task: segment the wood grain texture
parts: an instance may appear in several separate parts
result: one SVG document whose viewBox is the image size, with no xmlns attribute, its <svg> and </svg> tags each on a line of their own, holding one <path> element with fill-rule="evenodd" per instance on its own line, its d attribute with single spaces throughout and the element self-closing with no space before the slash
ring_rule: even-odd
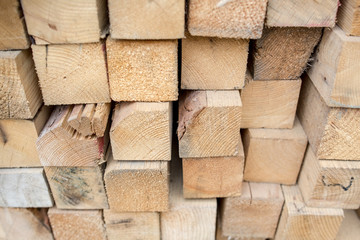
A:
<svg viewBox="0 0 360 240">
<path fill-rule="evenodd" d="M 266 240 L 265 238 L 261 238 L 245 237 L 239 237 L 227 236 L 223 235 L 223 232 L 221 227 L 220 218 L 218 217 L 216 229 L 216 240 Z"/>
<path fill-rule="evenodd" d="M 337 25 L 348 35 L 356 36 L 360 36 L 360 1 L 358 0 L 342 0 L 338 10 L 337 19 Z"/>
<path fill-rule="evenodd" d="M 109 117 L 111 112 L 111 103 L 100 103 L 96 104 L 96 107 L 94 115 L 91 121 L 92 128 L 96 135 L 96 136 L 101 137 L 103 137 L 105 134 L 106 129 L 109 121 Z"/>
<path fill-rule="evenodd" d="M 176 101 L 178 98 L 178 78 L 177 74 L 178 68 L 178 64 L 177 41 L 173 40 L 161 41 L 136 41 L 114 40 L 108 38 L 106 43 L 107 49 L 107 59 L 111 99 L 115 101 L 148 101 L 152 102 L 165 101 Z"/>
<path fill-rule="evenodd" d="M 344 219 L 342 223 L 338 232 L 335 240 L 352 240 L 358 238 L 360 235 L 360 220 L 355 211 L 351 210 L 344 210 Z"/>
<path fill-rule="evenodd" d="M 339 3 L 339 0 L 290 0 L 286 1 L 276 0 L 269 0 L 267 9 L 266 18 L 266 26 L 273 27 L 331 27 L 331 28 L 335 26 L 336 15 Z"/>
<path fill-rule="evenodd" d="M 189 10 L 187 22 L 188 28 L 191 35 L 227 38 L 233 38 L 256 39 L 261 37 L 268 0 L 237 0 L 233 1 L 223 0 L 189 0 Z"/>
<path fill-rule="evenodd" d="M 181 80 L 181 89 L 204 90 L 238 89 L 243 88 L 244 84 L 247 62 L 249 44 L 249 40 L 243 39 L 228 39 L 214 38 L 196 37 L 187 35 L 185 39 L 182 39 L 182 57 Z"/>
<path fill-rule="evenodd" d="M 23 50 L 19 51 L 0 51 L 0 119 L 8 118 L 27 119 L 33 118 L 42 104 L 42 99 L 40 89 L 38 83 L 38 78 L 35 71 L 34 63 L 32 59 L 32 55 L 30 50 Z"/>
<path fill-rule="evenodd" d="M 261 38 L 253 42 L 249 61 L 250 62 L 249 66 L 255 80 L 283 80 L 298 79 L 306 68 L 311 54 L 314 48 L 320 39 L 322 32 L 322 28 L 310 28 L 288 27 L 282 28 L 276 27 L 274 28 L 265 28 Z"/>
<path fill-rule="evenodd" d="M 77 104 L 82 103 L 95 103 L 110 102 L 109 88 L 107 75 L 105 49 L 104 43 L 90 43 L 88 44 L 80 44 L 46 45 L 47 46 L 32 45 L 33 55 L 41 89 L 45 104 L 50 105 Z"/>
<path fill-rule="evenodd" d="M 106 1 L 102 0 L 62 0 L 54 2 L 50 2 L 45 0 L 27 0 L 22 2 L 22 4 L 28 32 L 34 39 L 37 44 L 48 44 L 71 43 L 83 43 L 98 42 L 102 32 L 108 23 L 108 19 L 106 5 Z"/>
<path fill-rule="evenodd" d="M 172 104 L 168 102 L 164 103 L 140 102 L 122 102 L 115 106 L 113 118 L 110 133 L 111 144 L 113 155 L 115 160 L 141 160 L 145 161 L 152 160 L 171 160 L 172 119 Z"/>
<path fill-rule="evenodd" d="M 238 91 L 188 91 L 183 94 L 179 102 L 179 122 L 177 132 L 179 143 L 179 153 L 181 158 L 207 157 L 237 156 L 239 151 L 240 127 L 240 121 L 242 105 L 241 99 Z"/>
<path fill-rule="evenodd" d="M 119 0 L 121 1 L 113 0 L 108 1 L 109 6 L 110 28 L 111 37 L 115 39 L 176 39 L 184 37 L 185 21 L 185 0 L 159 0 L 155 1 L 141 0 L 135 1 Z"/>
<path fill-rule="evenodd" d="M 275 240 L 300 240 L 304 239 L 313 240 L 322 240 L 335 239 L 337 233 L 344 217 L 343 209 L 323 208 L 312 208 L 305 205 L 300 191 L 298 186 L 282 186 L 285 199 L 285 203 L 279 223 L 275 238 Z"/>
</svg>

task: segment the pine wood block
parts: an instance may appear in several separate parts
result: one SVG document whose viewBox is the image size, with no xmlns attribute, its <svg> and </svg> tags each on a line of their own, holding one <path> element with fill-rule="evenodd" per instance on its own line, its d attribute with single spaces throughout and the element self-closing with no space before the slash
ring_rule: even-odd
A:
<svg viewBox="0 0 360 240">
<path fill-rule="evenodd" d="M 336 27 L 331 30 L 329 29 L 325 29 L 324 34 L 316 53 L 312 68 L 309 69 L 308 74 L 322 97 L 328 106 L 354 108 L 360 108 L 360 86 L 358 83 L 360 79 L 360 74 L 358 70 L 360 66 L 360 38 L 347 36 L 345 34 L 339 27 Z"/>
<path fill-rule="evenodd" d="M 294 123 L 295 115 L 300 91 L 301 85 L 301 79 L 294 80 L 270 81 L 254 81 L 249 73 L 247 74 L 245 87 L 241 91 L 241 97 L 243 105 L 241 120 L 241 128 L 292 128 Z"/>
<path fill-rule="evenodd" d="M 113 118 L 110 133 L 110 137 L 113 155 L 115 160 L 171 160 L 172 119 L 172 104 L 168 102 L 164 103 L 142 102 L 122 102 L 115 106 Z"/>
<path fill-rule="evenodd" d="M 40 46 L 42 45 L 32 45 L 33 55 L 41 89 L 45 104 L 50 105 L 77 104 L 82 103 L 97 103 L 110 102 L 109 88 L 107 75 L 106 62 L 105 47 L 104 43 L 90 43 L 88 44 L 74 44 L 52 45 Z"/>
<path fill-rule="evenodd" d="M 53 202 L 51 196 L 50 191 L 47 184 L 43 168 L 4 168 L 0 170 L 0 207 L 15 207 L 26 208 L 53 207 Z"/>
<path fill-rule="evenodd" d="M 45 171 L 54 199 L 57 209 L 104 209 L 108 208 L 107 197 L 105 191 L 103 179 L 103 173 L 101 167 L 96 166 L 92 167 L 44 167 Z"/>
<path fill-rule="evenodd" d="M 74 107 L 66 105 L 68 106 L 58 106 L 55 108 L 37 140 L 36 145 L 41 163 L 44 166 L 52 166 L 85 167 L 96 166 L 105 161 L 105 155 L 109 140 L 109 135 L 105 133 L 104 137 L 98 137 L 94 134 L 86 137 L 82 135 L 70 126 L 67 121 Z"/>
<path fill-rule="evenodd" d="M 292 129 L 245 129 L 242 134 L 244 143 L 246 162 L 244 173 L 244 181 L 261 182 L 267 182 L 291 185 L 296 183 L 307 145 L 307 137 L 301 126 L 300 122 L 296 118 L 294 126 Z"/>
<path fill-rule="evenodd" d="M 176 39 L 184 37 L 185 21 L 185 0 L 163 0 L 153 1 L 141 0 L 135 1 L 119 0 L 121 1 L 113 0 L 108 0 L 109 7 L 110 29 L 111 37 L 115 39 Z"/>
<path fill-rule="evenodd" d="M 297 115 L 308 138 L 311 147 L 318 159 L 341 160 L 360 160 L 360 131 L 359 127 L 360 121 L 360 109 L 338 108 L 328 107 L 325 102 L 311 81 L 307 76 L 304 76 L 303 81 L 303 86 L 300 95 Z"/>
<path fill-rule="evenodd" d="M 249 64 L 254 80 L 287 80 L 298 79 L 306 68 L 311 54 L 320 39 L 322 32 L 322 28 L 310 28 L 288 27 L 282 28 L 277 27 L 273 28 L 265 28 L 261 38 L 253 42 L 251 48 L 251 52 L 249 60 L 250 64 Z"/>
<path fill-rule="evenodd" d="M 179 143 L 179 153 L 181 158 L 208 157 L 237 156 L 239 151 L 240 127 L 242 104 L 238 91 L 188 91 L 183 94 L 179 102 L 179 122 L 177 132 Z"/>
<path fill-rule="evenodd" d="M 258 183 L 253 183 L 243 182 L 242 195 L 238 197 L 223 198 L 221 202 L 221 210 L 220 210 L 223 235 L 227 236 L 238 237 L 267 238 L 272 238 L 274 237 L 284 200 L 281 190 L 280 184 Z"/>
<path fill-rule="evenodd" d="M 101 210 L 62 210 L 55 208 L 49 208 L 48 214 L 53 232 L 54 236 L 56 240 L 69 240 L 67 239 L 78 240 L 88 239 L 97 240 L 106 240 L 106 234 Z"/>
<path fill-rule="evenodd" d="M 195 37 L 187 35 L 185 39 L 182 39 L 182 57 L 181 80 L 181 89 L 203 90 L 238 89 L 243 88 L 244 84 L 247 62 L 249 43 L 249 39 L 227 39 L 215 38 Z"/>
<path fill-rule="evenodd" d="M 48 44 L 71 43 L 83 43 L 98 42 L 108 23 L 106 1 L 100 0 L 59 0 L 53 3 L 45 0 L 27 0 L 21 2 L 22 4 L 28 32 L 34 39 L 36 44 Z"/>
<path fill-rule="evenodd" d="M 291 0 L 285 1 L 273 0 L 269 0 L 267 9 L 266 18 L 266 26 L 273 27 L 331 27 L 331 28 L 335 26 L 336 15 L 339 3 L 339 0 L 322 0 L 318 1 L 308 0 Z"/>
<path fill-rule="evenodd" d="M 337 25 L 348 35 L 356 36 L 360 36 L 360 1 L 358 0 L 344 0 L 346 1 L 341 1 L 341 5 L 339 7 L 337 17 Z"/>
<path fill-rule="evenodd" d="M 267 0 L 237 0 L 233 1 L 223 0 L 220 1 L 216 0 L 189 0 L 189 9 L 187 23 L 189 31 L 191 35 L 227 38 L 231 38 L 256 39 L 261 37 L 264 23 L 265 14 L 266 12 Z"/>
<path fill-rule="evenodd" d="M 25 120 L 27 119 L 1 119 L 0 122 L 0 167 L 4 168 L 21 167 L 40 167 L 41 165 L 36 146 L 36 141 L 40 133 L 51 113 L 51 107 L 43 106 L 35 116 L 33 119 Z"/>
<path fill-rule="evenodd" d="M 168 162 L 162 161 L 118 161 L 114 160 L 112 154 L 109 154 L 107 166 L 105 170 L 104 178 L 109 205 L 111 210 L 119 212 L 159 212 L 168 210 L 169 181 L 168 176 Z"/>
<path fill-rule="evenodd" d="M 337 232 L 336 240 L 350 240 L 357 239 L 360 235 L 360 220 L 355 211 L 353 210 L 344 210 L 344 219 L 340 227 L 340 229 L 338 233 Z"/>
<path fill-rule="evenodd" d="M 38 85 L 38 78 L 36 74 L 31 52 L 30 50 L 21 50 L 17 51 L 0 51 L 0 119 L 9 118 L 28 119 L 33 118 L 42 104 L 42 99 L 40 89 Z"/>
<path fill-rule="evenodd" d="M 222 230 L 221 226 L 220 219 L 217 220 L 216 235 L 216 240 L 266 240 L 265 238 L 261 238 L 245 237 L 238 237 L 228 236 L 224 236 Z"/>
<path fill-rule="evenodd" d="M 240 140 L 239 147 L 239 151 L 238 156 L 232 157 L 194 158 L 182 158 L 183 174 L 183 192 L 184 198 L 217 198 L 222 197 L 241 196 L 241 191 L 243 178 L 244 164 L 244 152 L 242 143 Z"/>
<path fill-rule="evenodd" d="M 160 240 L 160 218 L 159 213 L 153 212 L 122 213 L 111 211 L 113 210 L 104 210 L 104 218 L 106 226 L 107 240 L 116 240 L 120 239 L 125 240 L 143 239 L 152 240 Z"/>
<path fill-rule="evenodd" d="M 360 161 L 347 161 L 325 160 L 321 160 L 317 159 L 311 148 L 308 148 L 304 159 L 304 163 L 299 178 L 299 186 L 307 206 L 316 207 L 341 208 L 348 209 L 357 209 L 360 205 L 360 188 L 359 184 L 360 180 Z"/>
<path fill-rule="evenodd" d="M 50 227 L 46 209 L 39 209 L 33 208 L 35 209 L 5 208 L 0 208 L 0 239 L 3 240 L 11 239 L 44 240 L 53 240 L 52 232 Z"/>
<path fill-rule="evenodd" d="M 106 134 L 105 133 L 109 119 L 109 118 L 111 111 L 111 103 L 100 103 L 96 104 L 95 112 L 91 121 L 91 124 L 93 132 L 95 132 L 96 136 L 101 137 L 102 137 Z"/>
<path fill-rule="evenodd" d="M 29 41 L 24 20 L 23 15 L 19 1 L 9 0 L 1 0 L 0 19 L 0 50 L 23 49 L 29 48 Z"/>
<path fill-rule="evenodd" d="M 115 101 L 142 101 L 146 102 L 175 101 L 178 99 L 178 49 L 176 40 L 144 41 L 113 40 L 109 37 L 106 43 L 108 68 L 111 99 Z"/>
<path fill-rule="evenodd" d="M 324 208 L 316 208 L 308 207 L 304 202 L 298 186 L 282 186 L 283 193 L 285 198 L 285 203 L 279 223 L 275 238 L 275 240 L 301 240 L 305 239 L 310 240 L 322 240 L 335 239 L 337 233 L 344 218 L 344 213 L 342 209 Z"/>
</svg>

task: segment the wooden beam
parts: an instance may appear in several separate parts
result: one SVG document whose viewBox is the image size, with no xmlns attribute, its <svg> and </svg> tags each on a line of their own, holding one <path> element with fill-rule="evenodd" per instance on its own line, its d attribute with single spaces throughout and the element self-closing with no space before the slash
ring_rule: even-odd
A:
<svg viewBox="0 0 360 240">
<path fill-rule="evenodd" d="M 152 102 L 167 101 L 176 101 L 178 98 L 178 63 L 177 40 L 157 41 L 134 41 L 114 40 L 108 38 L 106 44 L 110 91 L 112 100 L 117 101 L 148 101 Z"/>
<path fill-rule="evenodd" d="M 259 183 L 253 183 L 243 182 L 242 195 L 239 197 L 235 197 L 225 198 L 221 200 L 221 207 L 220 211 L 221 221 L 221 226 L 224 236 L 260 238 L 272 238 L 274 237 L 284 200 L 280 185 L 279 184 Z"/>
<path fill-rule="evenodd" d="M 138 102 L 125 102 L 115 105 L 114 114 L 110 131 L 110 138 L 113 155 L 115 160 L 143 160 L 141 161 L 155 160 L 162 161 L 167 160 L 171 160 L 172 119 L 172 104 L 168 102 L 164 103 Z"/>
<path fill-rule="evenodd" d="M 228 89 L 230 90 L 243 88 L 247 64 L 249 41 L 248 39 L 230 39 L 195 37 L 187 35 L 185 39 L 182 39 L 182 57 L 181 80 L 181 89 L 202 90 L 215 90 Z"/>
<path fill-rule="evenodd" d="M 71 43 L 83 43 L 98 42 L 105 29 L 108 24 L 106 1 L 100 0 L 74 0 L 62 0 L 52 3 L 45 0 L 28 0 L 26 1 L 22 1 L 22 5 L 26 22 L 28 32 L 34 39 L 36 44 L 48 44 Z"/>
<path fill-rule="evenodd" d="M 219 217 L 217 221 L 216 234 L 216 240 L 266 240 L 266 238 L 261 238 L 245 237 L 239 237 L 227 236 L 223 235 L 223 234 L 222 230 L 221 225 Z"/>
<path fill-rule="evenodd" d="M 29 119 L 34 117 L 42 104 L 42 99 L 40 89 L 38 83 L 38 78 L 35 70 L 34 63 L 32 59 L 32 55 L 30 50 L 22 50 L 20 51 L 0 51 L 0 81 L 1 79 L 0 96 L 1 100 L 0 105 L 0 119 L 8 118 Z"/>
<path fill-rule="evenodd" d="M 109 7 L 110 29 L 111 37 L 115 39 L 176 39 L 184 37 L 185 21 L 185 0 L 176 0 L 166 1 L 168 0 L 152 1 L 142 0 L 134 2 L 130 2 L 126 0 L 116 1 L 118 0 L 108 0 Z"/>
<path fill-rule="evenodd" d="M 311 148 L 308 148 L 305 157 L 302 170 L 299 177 L 299 186 L 307 206 L 312 207 L 345 208 L 343 209 L 357 209 L 360 205 L 360 187 L 358 186 L 360 183 L 359 175 L 360 177 L 360 161 L 347 161 L 325 160 L 321 160 L 317 159 Z"/>
<path fill-rule="evenodd" d="M 99 103 L 95 105 L 97 106 L 96 107 L 94 115 L 91 121 L 92 128 L 96 135 L 96 136 L 101 137 L 103 137 L 105 134 L 106 128 L 108 124 L 109 118 L 111 111 L 111 104 L 109 103 Z"/>
<path fill-rule="evenodd" d="M 307 134 L 310 145 L 315 154 L 318 159 L 341 160 L 360 160 L 360 128 L 358 127 L 360 123 L 360 109 L 338 108 L 332 108 L 326 105 L 326 104 L 310 79 L 305 75 L 303 79 L 303 84 L 299 100 L 299 104 L 297 114 L 305 132 Z"/>
<path fill-rule="evenodd" d="M 322 32 L 322 28 L 301 28 L 297 27 L 285 28 L 276 27 L 274 28 L 265 28 L 261 38 L 253 42 L 249 59 L 249 66 L 255 80 L 283 80 L 298 79 L 306 68 L 311 54 L 320 39 Z"/>
<path fill-rule="evenodd" d="M 55 208 L 49 208 L 48 214 L 50 221 L 53 233 L 56 240 L 65 240 L 69 239 L 76 240 L 86 239 L 99 240 L 106 240 L 106 234 L 101 210 L 62 210 Z"/>
<path fill-rule="evenodd" d="M 33 55 L 41 89 L 45 104 L 50 105 L 77 104 L 88 103 L 95 103 L 110 102 L 110 98 L 107 74 L 106 63 L 105 47 L 104 43 L 90 43 L 88 44 L 73 44 L 51 45 L 42 46 L 36 45 L 32 45 Z"/>
<path fill-rule="evenodd" d="M 241 99 L 238 91 L 188 91 L 183 94 L 179 102 L 179 122 L 177 132 L 179 143 L 179 153 L 181 158 L 208 157 L 237 156 L 239 151 L 240 127 L 240 121 L 242 105 Z"/>
<path fill-rule="evenodd" d="M 344 210 L 344 219 L 340 227 L 340 229 L 338 233 L 337 232 L 336 240 L 352 240 L 358 238 L 359 235 L 360 237 L 360 220 L 355 211 L 353 210 Z"/>
<path fill-rule="evenodd" d="M 341 6 L 340 4 L 337 16 L 337 25 L 348 35 L 356 36 L 360 36 L 360 11 L 359 7 L 360 5 L 360 1 L 358 0 L 348 0 L 346 1 L 341 1 Z"/>
<path fill-rule="evenodd" d="M 233 38 L 256 39 L 261 37 L 268 0 L 257 0 L 253 1 L 249 0 L 242 0 L 230 1 L 224 0 L 220 1 L 216 0 L 191 0 L 189 3 L 189 10 L 187 22 L 190 35 L 226 38 Z"/>
<path fill-rule="evenodd" d="M 43 168 L 4 168 L 0 170 L 0 207 L 9 207 L 32 208 L 39 208 L 52 207 L 53 203 L 49 188 L 48 188 L 46 180 L 44 173 Z"/>
<path fill-rule="evenodd" d="M 86 104 L 83 109 L 82 114 L 81 112 L 80 123 L 79 128 L 77 129 L 80 134 L 84 136 L 88 136 L 94 134 L 94 130 L 92 129 L 92 125 L 91 123 L 95 113 L 96 104 Z"/>
<path fill-rule="evenodd" d="M 336 15 L 339 3 L 339 0 L 323 0 L 319 1 L 305 0 L 293 0 L 283 1 L 273 0 L 269 0 L 267 9 L 266 18 L 266 26 L 273 27 L 329 27 L 331 28 L 335 26 Z"/>
<path fill-rule="evenodd" d="M 293 129 L 245 129 L 242 134 L 243 138 L 246 160 L 246 164 L 244 174 L 244 181 L 277 183 L 290 185 L 295 184 L 300 170 L 307 145 L 307 137 L 298 119 L 296 119 Z"/>
<path fill-rule="evenodd" d="M 343 209 L 323 208 L 312 208 L 307 206 L 304 202 L 300 191 L 297 186 L 282 186 L 283 194 L 284 192 L 285 202 L 282 214 L 279 223 L 275 238 L 275 240 L 289 240 L 287 239 L 300 240 L 304 239 L 311 240 L 322 240 L 335 239 L 337 233 L 344 217 Z"/>
</svg>

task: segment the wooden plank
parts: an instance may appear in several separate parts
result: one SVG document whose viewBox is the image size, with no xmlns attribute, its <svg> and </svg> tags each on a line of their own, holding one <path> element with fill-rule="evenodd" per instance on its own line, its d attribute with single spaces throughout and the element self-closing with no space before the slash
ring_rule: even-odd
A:
<svg viewBox="0 0 360 240">
<path fill-rule="evenodd" d="M 244 84 L 247 63 L 249 43 L 249 39 L 229 39 L 213 38 L 195 37 L 187 35 L 185 39 L 182 39 L 182 53 L 181 84 L 181 89 L 204 90 L 239 89 L 243 88 Z"/>
<path fill-rule="evenodd" d="M 1 0 L 0 19 L 0 50 L 23 49 L 29 48 L 29 41 L 27 33 L 24 19 L 22 15 L 23 15 L 19 1 L 9 0 Z"/>
<path fill-rule="evenodd" d="M 266 26 L 273 27 L 334 27 L 335 25 L 336 16 L 339 3 L 339 0 L 322 0 L 318 1 L 306 0 L 293 0 L 283 1 L 273 0 L 269 0 L 267 9 L 266 18 Z"/>
<path fill-rule="evenodd" d="M 237 0 L 233 1 L 223 0 L 220 1 L 216 0 L 189 0 L 189 9 L 187 22 L 190 35 L 226 38 L 233 38 L 256 39 L 261 37 L 264 21 L 267 3 L 267 0 Z"/>
<path fill-rule="evenodd" d="M 245 237 L 238 237 L 228 236 L 224 236 L 222 230 L 220 222 L 220 219 L 217 220 L 216 235 L 216 240 L 266 240 L 265 238 L 261 238 Z"/>
<path fill-rule="evenodd" d="M 106 1 L 100 0 L 60 0 L 53 3 L 45 0 L 27 0 L 22 2 L 22 4 L 28 32 L 34 39 L 36 44 L 48 44 L 71 43 L 83 43 L 98 42 L 108 23 Z"/>
<path fill-rule="evenodd" d="M 322 32 L 322 28 L 310 28 L 288 27 L 282 28 L 278 27 L 272 28 L 265 28 L 261 38 L 253 42 L 251 49 L 251 53 L 249 57 L 249 66 L 255 80 L 283 80 L 298 79 L 306 68 L 311 54 L 320 39 Z"/>
<path fill-rule="evenodd" d="M 360 77 L 358 70 L 360 66 L 359 60 L 360 48 L 360 38 L 347 36 L 338 26 L 333 29 L 325 29 L 324 34 L 315 56 L 314 57 L 314 65 L 309 69 L 308 74 L 311 79 L 328 106 L 354 108 L 360 108 L 360 86 L 357 81 Z"/>
<path fill-rule="evenodd" d="M 95 112 L 93 118 L 91 122 L 92 128 L 97 136 L 99 137 L 103 137 L 105 133 L 111 111 L 111 103 L 98 103 L 96 106 Z"/>
<path fill-rule="evenodd" d="M 337 233 L 344 217 L 343 209 L 323 208 L 312 208 L 305 205 L 300 191 L 297 186 L 282 186 L 283 194 L 284 192 L 285 202 L 282 214 L 279 223 L 276 235 L 274 240 L 301 240 L 305 239 L 310 240 L 322 240 L 335 239 Z"/>
<path fill-rule="evenodd" d="M 223 197 L 240 196 L 241 194 L 244 166 L 244 152 L 242 143 L 240 139 L 238 156 L 234 157 L 224 157 L 202 158 L 182 158 L 183 168 L 183 192 L 184 198 L 216 198 Z"/>
<path fill-rule="evenodd" d="M 160 240 L 160 218 L 159 213 L 153 212 L 122 213 L 111 211 L 113 210 L 104 210 L 104 218 L 106 226 L 107 240 L 116 240 L 120 239 L 125 240 L 141 239 L 154 240 Z"/>
<path fill-rule="evenodd" d="M 84 108 L 85 105 L 81 104 L 73 106 L 72 110 L 67 120 L 68 124 L 73 128 L 76 130 L 78 130 L 80 126 L 82 112 Z"/>
<path fill-rule="evenodd" d="M 272 238 L 274 237 L 278 221 L 284 201 L 283 195 L 279 184 L 259 183 L 253 183 L 243 182 L 242 195 L 239 197 L 235 197 L 225 198 L 221 200 L 221 210 L 220 208 L 221 226 L 224 236 L 241 237 L 264 238 Z"/>
<path fill-rule="evenodd" d="M 4 168 L 0 170 L 0 207 L 15 207 L 26 208 L 53 207 L 53 202 L 51 196 L 50 191 L 47 185 L 46 179 L 42 168 Z"/>
<path fill-rule="evenodd" d="M 152 102 L 165 101 L 176 101 L 178 98 L 178 78 L 177 74 L 178 64 L 177 41 L 173 40 L 161 41 L 135 41 L 113 40 L 109 37 L 106 43 L 108 68 L 110 89 L 111 99 L 115 101 L 148 101 Z"/>
<path fill-rule="evenodd" d="M 168 162 L 164 161 L 118 161 L 114 160 L 111 152 L 108 157 L 108 162 L 105 171 L 104 178 L 110 209 L 119 212 L 156 212 L 167 211 L 169 207 L 168 196 L 169 195 Z"/>
<path fill-rule="evenodd" d="M 5 208 L 0 208 L 0 239 L 4 240 L 6 239 L 10 239 L 47 240 L 53 240 L 52 232 L 50 227 L 46 209 L 35 209 Z"/>
<path fill-rule="evenodd" d="M 348 35 L 356 36 L 360 36 L 360 11 L 359 7 L 360 5 L 360 1 L 358 0 L 347 0 L 345 1 L 341 1 L 341 6 L 340 4 L 337 16 L 337 25 Z"/>
<path fill-rule="evenodd" d="M 27 119 L 0 119 L 0 131 L 1 135 L 0 140 L 0 168 L 25 167 L 40 167 L 41 165 L 36 146 L 37 139 L 41 131 L 48 119 L 51 113 L 51 107 L 43 106 L 38 112 L 33 119 L 25 120 Z"/>
<path fill-rule="evenodd" d="M 67 239 L 78 240 L 88 239 L 97 240 L 106 240 L 106 234 L 101 210 L 62 210 L 55 208 L 49 208 L 48 214 L 53 232 L 54 236 L 56 240 L 69 240 Z"/>
<path fill-rule="evenodd" d="M 45 104 L 50 105 L 93 103 L 110 102 L 110 96 L 107 75 L 105 49 L 104 43 L 91 43 L 89 44 L 80 44 L 46 45 L 47 46 L 32 45 L 33 55 L 41 89 Z"/>
<path fill-rule="evenodd" d="M 107 197 L 105 191 L 103 179 L 103 173 L 101 167 L 96 166 L 92 167 L 44 167 L 45 171 L 54 199 L 57 209 L 104 209 L 108 208 Z"/>
<path fill-rule="evenodd" d="M 42 99 L 40 89 L 38 85 L 38 78 L 35 70 L 34 63 L 32 59 L 32 55 L 30 50 L 23 50 L 19 51 L 0 51 L 0 119 L 9 118 L 29 119 L 33 118 L 42 104 Z"/>
<path fill-rule="evenodd" d="M 188 91 L 183 94 L 179 102 L 179 122 L 177 132 L 179 143 L 179 153 L 181 158 L 208 157 L 237 156 L 239 151 L 240 127 L 240 120 L 242 108 L 242 103 L 238 91 Z"/>
<path fill-rule="evenodd" d="M 318 159 L 341 160 L 360 160 L 360 131 L 359 127 L 360 121 L 360 109 L 338 108 L 334 108 L 328 107 L 311 81 L 307 76 L 304 76 L 303 81 L 303 85 L 300 96 L 298 110 L 297 114 L 299 119 L 308 138 L 311 147 Z"/>
<path fill-rule="evenodd" d="M 360 181 L 358 177 L 360 174 L 360 161 L 347 161 L 325 160 L 321 160 L 317 159 L 311 148 L 308 148 L 305 157 L 302 169 L 299 178 L 299 186 L 307 206 L 314 207 L 342 208 L 347 209 L 357 209 L 360 205 L 360 187 L 358 186 Z"/>
<path fill-rule="evenodd" d="M 77 130 L 80 134 L 84 136 L 88 136 L 94 134 L 94 131 L 91 124 L 93 117 L 95 113 L 96 104 L 86 104 L 84 107 L 82 112 L 81 115 L 79 128 Z"/>
<path fill-rule="evenodd" d="M 244 141 L 244 145 L 246 160 L 246 166 L 244 172 L 244 181 L 277 183 L 290 185 L 295 184 L 300 170 L 307 145 L 307 138 L 298 119 L 296 119 L 293 129 L 245 129 L 242 134 Z"/>
<path fill-rule="evenodd" d="M 241 97 L 243 105 L 241 120 L 241 128 L 292 128 L 294 123 L 296 109 L 298 101 L 301 84 L 301 80 L 263 81 L 254 81 L 249 73 L 246 76 L 246 83 L 245 88 L 241 90 Z"/>
<path fill-rule="evenodd" d="M 360 235 L 360 221 L 355 211 L 351 210 L 344 210 L 344 219 L 340 227 L 340 229 L 337 235 L 335 240 L 352 240 L 358 238 Z"/>
<path fill-rule="evenodd" d="M 119 1 L 115 0 L 108 0 L 109 7 L 110 29 L 111 37 L 115 39 L 176 39 L 184 37 L 185 21 L 185 0 L 163 0 L 153 1 L 141 0 L 136 2 L 124 0 Z"/>
</svg>

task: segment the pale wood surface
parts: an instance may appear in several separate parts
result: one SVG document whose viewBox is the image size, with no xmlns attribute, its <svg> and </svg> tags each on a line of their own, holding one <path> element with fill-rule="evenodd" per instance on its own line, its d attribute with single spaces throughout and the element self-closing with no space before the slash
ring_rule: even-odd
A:
<svg viewBox="0 0 360 240">
<path fill-rule="evenodd" d="M 108 0 L 109 7 L 110 29 L 111 37 L 115 39 L 176 39 L 184 37 L 185 21 L 185 0 L 159 0 L 155 1 L 141 0 L 135 1 L 119 0 Z"/>
<path fill-rule="evenodd" d="M 225 38 L 234 38 L 255 39 L 261 37 L 268 0 L 237 0 L 233 1 L 225 0 L 189 0 L 189 10 L 187 22 L 189 31 L 191 35 L 202 36 L 207 36 Z"/>
<path fill-rule="evenodd" d="M 164 103 L 142 102 L 123 102 L 115 106 L 113 118 L 110 133 L 111 144 L 113 155 L 115 160 L 170 160 L 171 158 L 172 121 L 172 104 L 168 102 Z"/>
<path fill-rule="evenodd" d="M 195 37 L 188 35 L 182 41 L 182 54 L 181 89 L 206 90 L 237 89 L 243 88 L 244 84 L 247 65 L 247 61 L 249 44 L 249 40 L 245 39 L 225 39 L 215 38 Z"/>
<path fill-rule="evenodd" d="M 347 35 L 360 36 L 360 11 L 359 7 L 360 5 L 360 1 L 358 0 L 343 0 L 340 5 L 339 8 L 337 16 L 337 23 L 341 28 Z"/>
<path fill-rule="evenodd" d="M 106 128 L 109 120 L 109 118 L 111 111 L 111 104 L 109 103 L 98 103 L 96 106 L 95 112 L 93 118 L 91 122 L 92 128 L 96 135 L 96 136 L 101 137 L 103 137 L 105 133 Z"/>
<path fill-rule="evenodd" d="M 80 104 L 78 105 L 73 106 L 73 108 L 67 120 L 68 124 L 73 128 L 76 130 L 78 130 L 80 126 L 81 118 L 82 113 L 85 106 L 86 105 Z"/>
<path fill-rule="evenodd" d="M 106 43 L 107 53 L 107 59 L 111 99 L 115 101 L 149 101 L 153 102 L 164 101 L 176 101 L 178 98 L 178 78 L 177 74 L 178 68 L 178 64 L 177 41 L 173 40 L 163 41 L 137 41 L 115 40 L 108 38 Z"/>
<path fill-rule="evenodd" d="M 224 236 L 222 230 L 221 225 L 219 217 L 217 221 L 216 234 L 216 240 L 266 240 L 266 238 L 261 238 L 245 237 L 238 237 L 228 236 Z"/>
<path fill-rule="evenodd" d="M 360 234 L 360 220 L 355 211 L 351 210 L 344 210 L 344 219 L 340 227 L 340 229 L 336 237 L 336 240 L 353 240 L 359 238 Z"/>
<path fill-rule="evenodd" d="M 95 113 L 96 104 L 86 104 L 83 109 L 80 119 L 80 125 L 78 129 L 77 130 L 81 135 L 86 136 L 92 135 L 94 132 L 93 128 L 92 130 L 92 126 L 91 122 Z"/>
</svg>

